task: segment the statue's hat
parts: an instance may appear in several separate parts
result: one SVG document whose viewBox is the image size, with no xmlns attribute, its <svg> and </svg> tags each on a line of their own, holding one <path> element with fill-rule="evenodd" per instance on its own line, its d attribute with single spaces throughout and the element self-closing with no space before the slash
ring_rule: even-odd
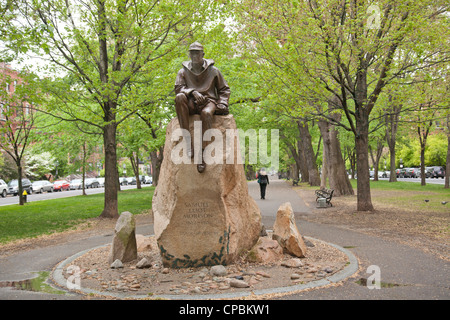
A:
<svg viewBox="0 0 450 320">
<path fill-rule="evenodd" d="M 192 43 L 189 48 L 189 51 L 194 50 L 196 50 L 203 51 L 203 47 L 200 43 L 196 41 L 197 42 Z"/>
</svg>

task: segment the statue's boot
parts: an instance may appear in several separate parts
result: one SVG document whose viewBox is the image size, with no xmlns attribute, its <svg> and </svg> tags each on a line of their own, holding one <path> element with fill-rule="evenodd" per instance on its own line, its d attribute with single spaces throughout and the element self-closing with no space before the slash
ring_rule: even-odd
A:
<svg viewBox="0 0 450 320">
<path fill-rule="evenodd" d="M 206 164 L 202 156 L 202 164 L 201 162 L 201 164 L 197 164 L 197 169 L 199 173 L 203 173 L 204 172 L 206 168 Z M 204 150 L 202 150 L 202 155 L 203 155 Z"/>
<path fill-rule="evenodd" d="M 199 173 L 203 173 L 204 172 L 206 168 L 206 164 L 204 163 L 200 164 L 198 164 L 197 167 L 197 169 Z"/>
</svg>

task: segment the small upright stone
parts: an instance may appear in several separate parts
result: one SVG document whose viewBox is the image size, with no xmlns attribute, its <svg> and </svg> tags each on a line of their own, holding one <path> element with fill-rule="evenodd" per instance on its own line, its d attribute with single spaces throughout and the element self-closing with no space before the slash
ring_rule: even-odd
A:
<svg viewBox="0 0 450 320">
<path fill-rule="evenodd" d="M 137 259 L 137 248 L 135 230 L 135 219 L 133 215 L 129 212 L 123 212 L 120 216 L 116 223 L 115 230 L 115 234 L 113 240 L 109 261 L 111 263 L 117 259 L 123 262 L 128 262 Z"/>
<path fill-rule="evenodd" d="M 295 223 L 294 215 L 291 204 L 288 202 L 281 205 L 278 210 L 276 220 L 274 225 L 272 238 L 277 241 L 286 253 L 299 257 L 304 257 L 307 251 L 307 247 L 304 242 L 300 233 Z"/>
<path fill-rule="evenodd" d="M 118 259 L 117 259 L 109 266 L 113 269 L 123 268 L 123 263 Z"/>
</svg>

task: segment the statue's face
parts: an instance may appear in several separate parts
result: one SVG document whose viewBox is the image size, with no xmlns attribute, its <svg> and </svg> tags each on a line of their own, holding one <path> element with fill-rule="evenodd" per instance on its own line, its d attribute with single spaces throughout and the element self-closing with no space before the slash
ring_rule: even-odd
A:
<svg viewBox="0 0 450 320">
<path fill-rule="evenodd" d="M 203 61 L 204 52 L 199 50 L 191 50 L 190 52 L 189 50 L 189 55 L 193 63 L 202 63 Z"/>
</svg>

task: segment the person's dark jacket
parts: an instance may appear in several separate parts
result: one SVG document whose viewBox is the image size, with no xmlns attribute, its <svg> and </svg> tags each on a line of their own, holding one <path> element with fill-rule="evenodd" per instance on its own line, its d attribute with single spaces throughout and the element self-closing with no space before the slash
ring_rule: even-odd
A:
<svg viewBox="0 0 450 320">
<path fill-rule="evenodd" d="M 261 184 L 262 183 L 270 184 L 269 183 L 269 179 L 267 175 L 260 175 L 258 176 L 258 180 L 257 182 Z"/>
</svg>

